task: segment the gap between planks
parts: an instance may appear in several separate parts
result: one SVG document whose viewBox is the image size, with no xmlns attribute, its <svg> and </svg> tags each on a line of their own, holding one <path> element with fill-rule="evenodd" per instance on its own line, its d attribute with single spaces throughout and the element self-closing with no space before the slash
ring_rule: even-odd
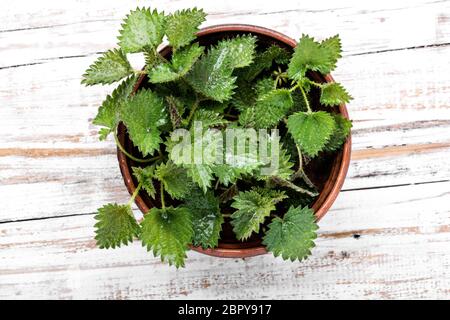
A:
<svg viewBox="0 0 450 320">
<path fill-rule="evenodd" d="M 116 149 L 86 148 L 8 148 L 0 149 L 0 157 L 9 157 L 14 156 L 34 158 L 62 157 L 81 156 L 88 156 L 96 157 L 101 155 L 116 154 Z M 446 143 L 437 143 L 419 144 L 396 146 L 390 146 L 383 148 L 372 148 L 357 150 L 352 150 L 351 160 L 359 160 L 376 158 L 399 157 L 421 153 L 431 152 L 450 148 L 450 142 Z"/>
</svg>

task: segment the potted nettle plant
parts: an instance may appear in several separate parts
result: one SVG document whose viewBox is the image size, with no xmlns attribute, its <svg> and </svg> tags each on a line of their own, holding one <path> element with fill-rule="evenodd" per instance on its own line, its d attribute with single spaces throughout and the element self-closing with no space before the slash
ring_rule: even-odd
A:
<svg viewBox="0 0 450 320">
<path fill-rule="evenodd" d="M 108 204 L 98 209 L 95 237 L 99 248 L 115 248 L 137 239 L 156 256 L 177 267 L 183 266 L 188 248 L 212 255 L 227 257 L 245 257 L 270 252 L 285 259 L 302 260 L 310 255 L 316 238 L 317 222 L 328 210 L 343 184 L 350 157 L 350 121 L 344 104 L 352 98 L 343 87 L 329 76 L 341 54 L 341 44 L 338 35 L 319 42 L 304 34 L 298 42 L 274 31 L 259 27 L 243 25 L 222 25 L 199 30 L 201 23 L 205 21 L 205 12 L 197 9 L 177 11 L 173 15 L 139 7 L 125 18 L 119 37 L 118 47 L 103 54 L 84 73 L 82 83 L 88 85 L 120 83 L 103 102 L 93 123 L 102 127 L 99 132 L 101 141 L 111 134 L 117 143 L 120 168 L 131 197 L 127 204 Z M 132 68 L 126 56 L 132 53 L 142 53 L 145 57 L 145 68 L 137 70 Z M 135 219 L 130 206 L 134 201 L 145 215 L 141 222 Z M 165 39 L 169 43 L 160 48 Z"/>
</svg>

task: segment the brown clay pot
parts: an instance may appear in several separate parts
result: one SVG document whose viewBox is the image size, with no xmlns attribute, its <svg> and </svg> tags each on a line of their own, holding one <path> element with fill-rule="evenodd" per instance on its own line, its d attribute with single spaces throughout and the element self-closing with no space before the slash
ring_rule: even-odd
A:
<svg viewBox="0 0 450 320">
<path fill-rule="evenodd" d="M 320 190 L 320 194 L 316 199 L 312 207 L 318 221 L 325 215 L 337 197 L 344 182 L 349 165 L 351 150 L 351 137 L 349 136 L 342 149 L 317 165 L 306 168 L 308 175 Z M 296 46 L 296 41 L 282 34 L 272 30 L 256 26 L 236 24 L 210 26 L 201 30 L 197 33 L 199 44 L 206 46 L 217 43 L 221 39 L 240 34 L 251 34 L 257 36 L 259 45 L 266 46 L 272 44 L 276 44 L 290 51 Z M 261 243 L 261 236 L 255 235 L 244 242 L 236 240 L 226 220 L 218 247 L 210 249 L 204 249 L 192 246 L 193 250 L 206 254 L 219 257 L 241 258 L 259 255 L 267 253 L 266 249 Z M 131 195 L 138 184 L 132 174 L 131 166 L 139 166 L 118 149 L 117 151 L 120 168 L 126 187 Z M 125 126 L 121 123 L 118 129 L 118 137 L 120 142 L 128 152 L 138 157 L 142 157 L 128 137 Z M 143 190 L 135 199 L 136 204 L 144 214 L 156 204 Z M 324 77 L 318 74 L 312 73 L 308 75 L 319 82 L 334 82 L 330 74 Z M 146 85 L 146 76 L 142 75 L 139 79 L 134 89 L 135 92 Z M 348 113 L 345 105 L 341 105 L 333 111 L 339 113 L 348 119 Z M 313 96 L 313 108 L 317 110 L 321 108 L 318 102 L 318 96 Z M 171 48 L 167 46 L 160 51 L 164 57 L 170 54 Z"/>
</svg>

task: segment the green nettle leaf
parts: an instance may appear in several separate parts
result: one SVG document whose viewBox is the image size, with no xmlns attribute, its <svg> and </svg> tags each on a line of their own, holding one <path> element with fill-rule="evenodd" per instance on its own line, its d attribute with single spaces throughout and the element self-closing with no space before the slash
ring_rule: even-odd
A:
<svg viewBox="0 0 450 320">
<path fill-rule="evenodd" d="M 179 51 L 175 52 L 172 59 L 172 63 L 164 63 L 157 66 L 149 71 L 149 78 L 150 82 L 155 83 L 167 82 L 176 80 L 180 78 L 186 74 L 190 70 L 192 66 L 203 53 L 204 47 L 199 46 L 196 42 L 194 44 L 188 47 L 184 48 Z"/>
<path fill-rule="evenodd" d="M 335 122 L 333 118 L 330 114 L 323 111 L 319 111 L 317 112 L 299 112 L 292 115 L 288 118 L 287 125 L 288 129 L 295 141 L 307 155 L 313 157 L 317 155 L 319 151 L 323 150 L 326 144 L 329 140 L 335 128 Z"/>
<path fill-rule="evenodd" d="M 149 49 L 145 51 L 144 51 L 145 69 L 145 70 L 148 74 L 152 69 L 154 67 L 158 64 L 159 64 L 161 60 L 159 56 L 158 57 L 158 52 L 155 50 Z"/>
<path fill-rule="evenodd" d="M 243 166 L 233 166 L 229 164 L 218 164 L 214 166 L 213 165 L 212 170 L 214 174 L 224 186 L 228 186 L 230 183 L 232 184 L 237 182 L 237 180 L 241 179 L 243 175 L 249 175 L 254 172 L 259 165 L 250 164 Z"/>
<path fill-rule="evenodd" d="M 323 74 L 326 74 L 330 72 L 334 66 L 333 61 L 328 48 L 323 47 L 312 38 L 306 35 L 303 35 L 296 47 L 293 55 L 289 64 L 287 72 L 289 77 L 294 80 L 300 80 L 304 78 L 307 70 L 318 71 Z"/>
<path fill-rule="evenodd" d="M 234 202 L 230 205 L 234 208 L 238 210 L 231 215 L 232 220 L 231 223 L 233 227 L 233 230 L 239 240 L 244 240 L 250 237 L 253 232 L 259 232 L 260 224 L 264 222 L 265 218 L 269 216 L 271 211 L 275 210 L 275 204 L 286 198 L 284 192 L 254 188 L 252 190 L 240 193 L 234 198 Z"/>
<path fill-rule="evenodd" d="M 166 34 L 170 44 L 174 49 L 177 49 L 188 44 L 195 39 L 195 35 L 199 28 L 199 27 L 205 20 L 206 15 L 202 9 L 193 8 L 195 9 L 191 9 L 178 11 L 168 16 L 167 21 Z"/>
<path fill-rule="evenodd" d="M 279 64 L 288 64 L 290 56 L 288 52 L 284 49 L 276 45 L 272 45 L 263 52 L 256 55 L 253 63 L 241 71 L 240 76 L 247 81 L 252 81 L 262 72 L 271 68 L 274 61 Z"/>
<path fill-rule="evenodd" d="M 336 66 L 336 64 L 339 58 L 341 58 L 341 42 L 338 34 L 334 36 L 326 39 L 321 42 L 320 46 L 328 51 L 328 55 L 331 63 L 331 67 L 329 71 L 328 72 L 332 71 Z"/>
<path fill-rule="evenodd" d="M 206 101 L 200 103 L 200 108 L 212 111 L 219 113 L 224 113 L 226 109 L 228 109 L 230 106 L 228 102 L 223 102 L 223 103 L 215 101 Z"/>
<path fill-rule="evenodd" d="M 162 99 L 153 92 L 149 90 L 142 90 L 126 101 L 121 109 L 121 117 L 125 124 L 133 144 L 137 147 L 144 156 L 151 155 L 155 150 L 159 149 L 159 145 L 162 141 L 160 135 L 159 127 L 167 123 L 168 119 L 167 111 Z"/>
<path fill-rule="evenodd" d="M 291 160 L 291 156 L 287 150 L 283 148 L 282 144 L 279 144 L 278 165 L 272 166 L 265 166 L 265 170 L 264 175 L 257 177 L 264 180 L 272 176 L 278 177 L 284 179 L 289 179 L 294 172 L 293 168 L 294 164 Z"/>
<path fill-rule="evenodd" d="M 264 95 L 257 100 L 255 107 L 255 118 L 254 125 L 255 129 L 263 129 L 270 128 L 277 124 L 287 113 L 291 109 L 293 105 L 293 100 L 290 91 L 287 89 L 275 89 Z"/>
<path fill-rule="evenodd" d="M 133 173 L 133 174 L 136 178 L 138 181 L 138 183 L 142 184 L 142 187 L 154 200 L 156 195 L 156 191 L 152 180 L 155 176 L 155 165 L 152 165 L 144 168 L 136 167 L 132 167 Z"/>
<path fill-rule="evenodd" d="M 221 164 L 216 164 L 212 166 L 212 170 L 215 175 L 221 183 L 225 186 L 227 186 L 231 183 L 235 183 L 245 175 L 250 175 L 256 171 L 263 163 L 258 157 L 258 148 L 250 148 L 249 141 L 247 141 L 245 151 L 244 149 L 242 153 L 234 154 L 225 148 L 224 149 L 223 159 L 225 159 L 225 162 Z M 245 139 L 245 136 L 240 138 Z"/>
<path fill-rule="evenodd" d="M 212 181 L 214 179 L 213 174 L 213 172 L 211 166 L 207 164 L 189 164 L 191 165 L 186 165 L 187 171 L 188 176 L 202 189 L 204 193 L 206 193 L 209 187 L 210 189 Z"/>
<path fill-rule="evenodd" d="M 219 200 L 215 197 L 213 191 L 208 191 L 205 195 L 201 189 L 193 189 L 189 197 L 186 201 L 186 206 L 190 211 L 192 218 L 194 233 L 192 244 L 195 246 L 200 246 L 203 248 L 212 248 L 217 246 L 224 220 L 219 208 Z"/>
<path fill-rule="evenodd" d="M 122 50 L 118 49 L 114 49 L 108 51 L 100 56 L 86 71 L 81 82 L 81 83 L 86 85 L 105 84 L 110 84 L 114 82 L 118 81 L 130 75 L 134 72 L 126 56 Z"/>
<path fill-rule="evenodd" d="M 216 112 L 212 110 L 202 109 L 198 109 L 195 113 L 193 117 L 194 121 L 198 121 L 202 123 L 203 128 L 222 126 L 228 123 L 229 122 L 225 119 L 224 119 L 222 114 L 218 112 Z"/>
<path fill-rule="evenodd" d="M 326 144 L 324 149 L 327 151 L 334 151 L 340 148 L 347 138 L 350 132 L 352 126 L 352 122 L 339 114 L 335 115 L 334 114 L 334 118 L 336 125 L 332 135 L 327 144 Z"/>
<path fill-rule="evenodd" d="M 230 102 L 232 105 L 234 107 L 241 112 L 245 111 L 247 109 L 252 106 L 255 102 L 257 97 L 255 89 L 251 82 L 246 81 L 242 78 L 238 78 L 237 87 L 232 99 Z"/>
<path fill-rule="evenodd" d="M 111 95 L 108 95 L 99 108 L 96 116 L 93 121 L 93 124 L 106 127 L 100 130 L 100 140 L 106 139 L 107 135 L 115 130 L 120 120 L 120 107 L 124 102 L 126 98 L 130 95 L 134 87 L 136 82 L 136 76 L 131 76 L 123 81 L 112 93 Z"/>
<path fill-rule="evenodd" d="M 333 82 L 330 83 L 322 84 L 320 101 L 322 105 L 328 106 L 332 106 L 339 105 L 344 103 L 348 103 L 352 98 L 341 84 Z"/>
<path fill-rule="evenodd" d="M 232 76 L 232 70 L 225 62 L 225 60 L 221 59 L 221 55 L 214 52 L 217 51 L 212 51 L 201 58 L 194 65 L 192 70 L 186 75 L 186 79 L 191 86 L 198 92 L 211 99 L 221 102 L 229 99 L 233 93 L 233 89 L 235 88 L 235 77 Z"/>
<path fill-rule="evenodd" d="M 248 81 L 243 78 L 238 78 L 238 87 L 230 102 L 235 108 L 241 112 L 244 112 L 250 108 L 254 106 L 258 98 L 268 93 L 274 89 L 274 80 L 270 77 L 266 77 L 259 80 L 254 83 Z"/>
<path fill-rule="evenodd" d="M 311 255 L 311 250 L 315 245 L 313 240 L 317 238 L 316 231 L 318 227 L 315 222 L 314 212 L 310 209 L 306 207 L 303 208 L 299 207 L 296 208 L 291 206 L 283 218 L 275 217 L 269 225 L 269 229 L 263 239 L 263 243 L 269 251 L 273 253 L 275 257 L 280 256 L 285 260 L 289 259 L 292 261 L 298 260 L 300 261 Z"/>
<path fill-rule="evenodd" d="M 171 197 L 175 199 L 183 199 L 189 194 L 192 189 L 193 185 L 191 179 L 187 175 L 187 170 L 179 166 L 176 166 L 173 162 L 169 161 L 158 166 L 155 172 L 155 176 L 164 186 L 164 190 L 168 192 Z"/>
<path fill-rule="evenodd" d="M 122 29 L 118 38 L 119 40 L 119 44 L 123 51 L 131 53 L 145 51 L 149 49 L 156 50 L 157 46 L 161 43 L 164 35 L 165 23 L 166 18 L 165 18 L 164 13 L 158 13 L 156 10 L 152 11 L 149 9 L 144 8 L 140 9 L 138 7 L 135 11 L 131 11 L 122 24 Z"/>
<path fill-rule="evenodd" d="M 237 36 L 231 39 L 222 40 L 217 44 L 216 49 L 223 55 L 229 65 L 229 67 L 233 69 L 245 67 L 250 65 L 253 61 L 255 53 L 256 41 L 256 37 L 251 35 L 243 35 L 241 36 Z"/>
<path fill-rule="evenodd" d="M 255 46 L 255 38 L 251 36 L 242 36 L 227 40 L 223 40 L 209 50 L 206 55 L 202 56 L 194 65 L 191 71 L 186 75 L 186 79 L 191 86 L 199 93 L 211 99 L 221 102 L 230 99 L 234 89 L 236 77 L 232 75 L 234 69 L 248 65 L 252 62 Z"/>
<path fill-rule="evenodd" d="M 140 233 L 140 227 L 134 217 L 130 205 L 108 204 L 99 209 L 95 219 L 99 221 L 95 224 L 96 231 L 95 229 L 97 244 L 100 248 L 112 248 L 119 247 L 123 244 L 126 245 L 130 242 L 132 242 L 134 237 L 138 237 Z"/>
<path fill-rule="evenodd" d="M 146 247 L 148 251 L 152 251 L 154 256 L 160 256 L 162 261 L 167 261 L 170 265 L 174 264 L 177 268 L 184 265 L 184 261 L 186 257 L 186 252 L 193 235 L 192 219 L 189 210 L 183 207 L 168 207 L 164 209 L 152 208 L 144 217 L 144 219 L 141 223 L 141 236 L 142 244 Z"/>
<path fill-rule="evenodd" d="M 258 97 L 260 98 L 272 91 L 274 88 L 274 81 L 270 76 L 268 77 L 263 78 L 259 80 L 258 80 L 254 86 L 255 91 Z"/>
</svg>

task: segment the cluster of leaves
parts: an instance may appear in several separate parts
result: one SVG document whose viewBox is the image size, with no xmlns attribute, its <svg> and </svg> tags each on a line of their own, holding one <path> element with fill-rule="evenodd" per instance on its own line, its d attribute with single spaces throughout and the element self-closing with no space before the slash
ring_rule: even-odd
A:
<svg viewBox="0 0 450 320">
<path fill-rule="evenodd" d="M 179 11 L 170 14 L 138 8 L 126 17 L 120 32 L 118 47 L 103 54 L 84 73 L 82 83 L 86 85 L 107 84 L 122 81 L 100 106 L 93 123 L 100 126 L 100 139 L 106 139 L 109 134 L 114 134 L 119 148 L 135 161 L 144 165 L 132 169 L 138 185 L 127 205 L 109 204 L 97 210 L 96 241 L 101 248 L 119 247 L 139 238 L 143 245 L 156 256 L 178 267 L 183 265 L 189 245 L 213 248 L 218 245 L 224 218 L 229 219 L 237 238 L 244 241 L 256 233 L 264 232 L 263 241 L 269 251 L 283 259 L 302 260 L 310 254 L 316 235 L 314 212 L 309 208 L 318 190 L 305 174 L 304 163 L 323 153 L 339 150 L 350 132 L 351 121 L 326 109 L 349 101 L 351 97 L 339 83 L 318 83 L 307 76 L 312 72 L 327 74 L 335 68 L 341 52 L 341 44 L 338 36 L 319 42 L 308 36 L 303 35 L 293 53 L 274 45 L 263 47 L 253 35 L 242 35 L 222 40 L 207 49 L 197 43 L 195 34 L 205 18 L 205 12 L 197 9 Z M 195 121 L 202 121 L 203 129 L 212 128 L 223 130 L 227 128 L 284 129 L 285 135 L 279 151 L 279 169 L 262 176 L 259 170 L 263 164 L 257 161 L 250 163 L 237 161 L 221 164 L 205 161 L 188 165 L 177 163 L 173 146 L 169 138 L 172 131 L 178 128 L 193 130 Z M 151 209 L 139 224 L 133 216 L 131 205 L 140 191 L 144 191 L 160 205 Z M 117 138 L 116 131 L 120 121 L 125 124 L 130 138 L 142 155 L 142 159 L 134 157 L 123 148 Z M 126 57 L 130 53 L 142 53 L 145 57 L 146 65 L 144 70 L 134 70 Z M 163 57 L 157 49 L 166 37 L 172 49 L 171 57 Z M 133 94 L 138 76 L 146 74 L 150 89 L 141 89 Z M 321 111 L 314 111 L 312 105 L 312 92 L 319 90 Z M 224 209 L 234 210 L 232 214 L 223 214 Z"/>
</svg>

